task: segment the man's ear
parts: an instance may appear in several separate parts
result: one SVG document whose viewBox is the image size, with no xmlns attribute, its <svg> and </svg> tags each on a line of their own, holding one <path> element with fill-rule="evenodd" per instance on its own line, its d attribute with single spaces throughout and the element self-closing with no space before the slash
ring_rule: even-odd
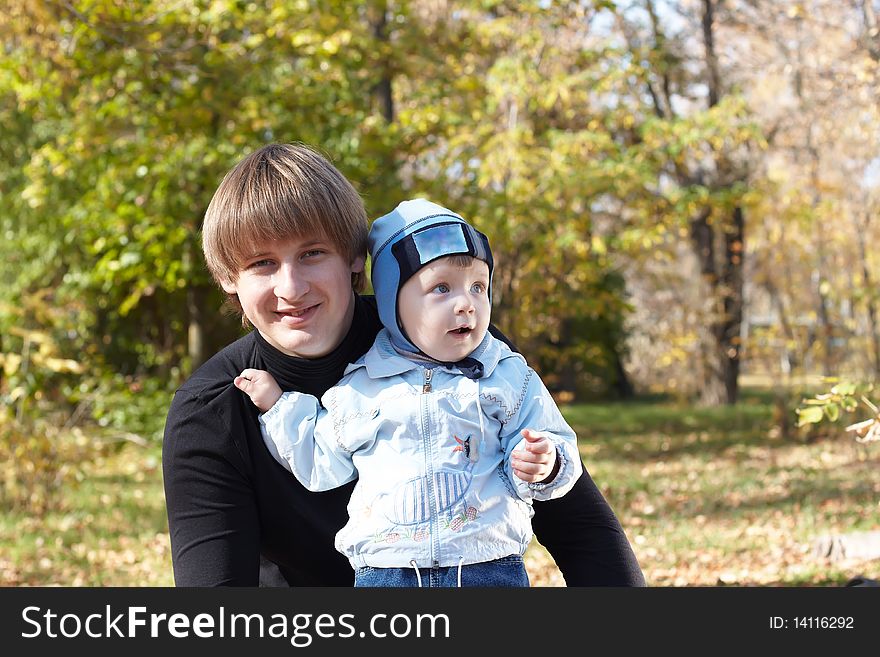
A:
<svg viewBox="0 0 880 657">
<path fill-rule="evenodd" d="M 351 272 L 356 274 L 363 273 L 365 269 L 365 265 L 366 257 L 362 255 L 354 259 L 351 265 Z"/>
<path fill-rule="evenodd" d="M 235 283 L 230 281 L 221 281 L 220 284 L 221 288 L 228 294 L 237 294 L 237 287 Z"/>
</svg>

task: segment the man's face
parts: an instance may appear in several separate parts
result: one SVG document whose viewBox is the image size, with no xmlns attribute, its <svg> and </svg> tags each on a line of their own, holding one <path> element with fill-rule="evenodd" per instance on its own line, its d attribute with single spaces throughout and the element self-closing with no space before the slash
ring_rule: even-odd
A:
<svg viewBox="0 0 880 657">
<path fill-rule="evenodd" d="M 489 269 L 485 262 L 474 259 L 468 267 L 461 267 L 446 258 L 440 258 L 424 266 L 403 284 L 398 295 L 398 311 L 403 329 L 414 345 L 433 358 L 445 362 L 457 362 L 470 354 L 481 342 L 488 328 L 490 318 L 489 285 Z"/>
<path fill-rule="evenodd" d="M 235 280 L 221 284 L 225 292 L 237 294 L 245 316 L 268 342 L 285 354 L 305 358 L 313 358 L 326 355 L 338 346 L 350 327 L 354 310 L 354 293 L 351 286 L 352 273 L 364 271 L 364 257 L 351 263 L 328 241 L 311 237 L 257 244 L 249 253 Z"/>
</svg>

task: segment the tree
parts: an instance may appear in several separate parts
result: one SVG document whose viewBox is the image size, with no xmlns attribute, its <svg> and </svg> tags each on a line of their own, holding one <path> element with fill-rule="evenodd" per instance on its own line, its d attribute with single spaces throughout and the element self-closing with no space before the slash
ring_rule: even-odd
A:
<svg viewBox="0 0 880 657">
<path fill-rule="evenodd" d="M 221 296 L 209 278 L 200 254 L 199 231 L 204 210 L 223 174 L 246 153 L 267 141 L 302 141 L 320 146 L 345 171 L 364 171 L 367 184 L 390 179 L 384 172 L 374 174 L 387 159 L 385 143 L 367 138 L 380 131 L 370 120 L 369 90 L 374 86 L 372 37 L 361 15 L 365 3 L 324 2 L 321 11 L 304 11 L 286 3 L 257 4 L 156 1 L 132 4 L 101 0 L 87 3 L 11 2 L 1 24 L 7 56 L 2 63 L 0 141 L 8 151 L 2 220 L 6 236 L 3 302 L 0 321 L 44 331 L 49 320 L 59 353 L 89 364 L 93 382 L 110 372 L 177 380 L 238 331 L 234 320 L 217 321 Z M 36 294 L 58 312 L 22 318 L 21 311 Z M 5 340 L 6 353 L 21 351 L 22 342 Z"/>
<path fill-rule="evenodd" d="M 654 118 L 645 117 L 639 138 L 644 157 L 653 159 L 666 173 L 666 198 L 686 214 L 672 213 L 672 220 L 684 219 L 707 303 L 704 330 L 698 330 L 701 401 L 708 404 L 737 402 L 743 310 L 746 216 L 744 200 L 749 187 L 752 166 L 749 142 L 756 142 L 756 133 L 748 129 L 748 114 L 735 95 L 729 95 L 716 43 L 717 3 L 713 0 L 701 0 L 695 14 L 682 17 L 699 19 L 702 53 L 698 59 L 684 29 L 670 36 L 652 0 L 646 0 L 642 16 L 629 18 L 623 11 L 617 14 L 617 23 L 626 40 L 631 56 L 643 68 L 640 76 Z"/>
<path fill-rule="evenodd" d="M 571 392 L 606 391 L 616 386 L 626 395 L 630 385 L 620 364 L 624 347 L 623 318 L 627 312 L 622 281 L 612 261 L 615 233 L 599 234 L 594 222 L 609 197 L 626 188 L 632 172 L 621 163 L 623 151 L 613 139 L 606 124 L 609 115 L 599 97 L 618 73 L 602 39 L 589 36 L 603 3 L 546 3 L 462 2 L 422 18 L 415 31 L 397 41 L 409 55 L 394 81 L 402 141 L 410 144 L 410 156 L 402 170 L 404 186 L 413 193 L 429 195 L 458 210 L 491 236 L 497 265 L 493 288 L 493 320 L 527 353 L 552 387 Z"/>
</svg>

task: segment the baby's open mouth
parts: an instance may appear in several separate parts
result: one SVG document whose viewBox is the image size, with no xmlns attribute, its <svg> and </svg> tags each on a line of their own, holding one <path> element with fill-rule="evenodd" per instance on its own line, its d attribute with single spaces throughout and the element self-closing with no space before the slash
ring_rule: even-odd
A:
<svg viewBox="0 0 880 657">
<path fill-rule="evenodd" d="M 468 327 L 460 327 L 460 328 L 452 330 L 451 332 L 457 334 L 462 335 L 472 330 Z"/>
</svg>

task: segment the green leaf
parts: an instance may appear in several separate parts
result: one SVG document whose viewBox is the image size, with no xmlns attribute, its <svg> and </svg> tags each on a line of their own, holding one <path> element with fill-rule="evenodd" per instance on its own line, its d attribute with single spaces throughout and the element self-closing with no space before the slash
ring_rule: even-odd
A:
<svg viewBox="0 0 880 657">
<path fill-rule="evenodd" d="M 817 406 L 811 406 L 797 409 L 798 419 L 798 426 L 801 427 L 810 424 L 815 424 L 821 422 L 824 416 L 824 412 L 822 408 Z"/>
<path fill-rule="evenodd" d="M 838 420 L 840 413 L 840 407 L 836 403 L 832 403 L 824 406 L 824 412 L 825 414 L 831 422 L 835 422 Z"/>
</svg>

